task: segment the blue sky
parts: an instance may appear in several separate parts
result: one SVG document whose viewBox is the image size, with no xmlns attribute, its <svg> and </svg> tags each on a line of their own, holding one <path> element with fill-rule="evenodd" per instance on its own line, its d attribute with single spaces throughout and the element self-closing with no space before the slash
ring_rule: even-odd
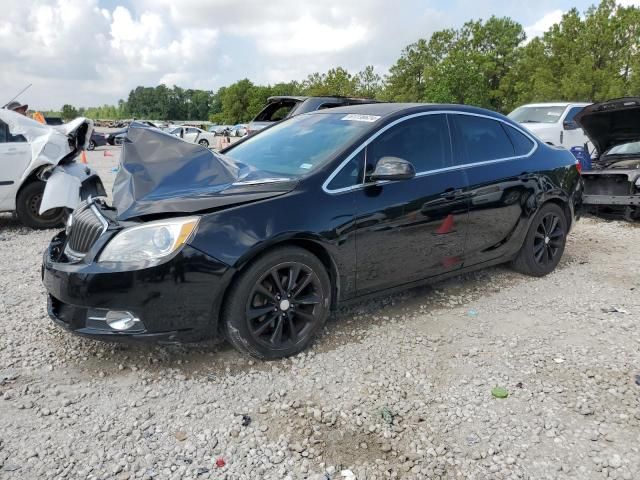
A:
<svg viewBox="0 0 640 480">
<path fill-rule="evenodd" d="M 28 82 L 35 85 L 20 99 L 37 108 L 59 108 L 63 103 L 85 106 L 116 102 L 137 85 L 176 84 L 185 87 L 215 89 L 245 77 L 261 84 L 305 78 L 308 74 L 340 65 L 355 73 L 371 63 L 382 75 L 399 56 L 403 47 L 440 29 L 459 26 L 469 19 L 487 18 L 493 15 L 511 17 L 522 24 L 530 35 L 536 35 L 558 20 L 563 12 L 573 7 L 583 11 L 593 3 L 584 1 L 512 1 L 456 0 L 447 1 L 403 0 L 392 2 L 385 0 L 320 0 L 310 1 L 288 0 L 33 0 L 4 0 L 0 29 L 0 51 L 4 65 L 0 72 L 0 92 L 15 92 Z M 638 3 L 633 0 L 622 0 L 625 4 Z"/>
</svg>

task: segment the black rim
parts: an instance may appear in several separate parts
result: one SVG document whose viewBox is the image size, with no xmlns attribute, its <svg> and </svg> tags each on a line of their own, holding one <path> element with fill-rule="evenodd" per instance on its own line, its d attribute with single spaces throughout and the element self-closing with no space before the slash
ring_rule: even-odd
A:
<svg viewBox="0 0 640 480">
<path fill-rule="evenodd" d="M 40 206 L 42 199 L 42 193 L 38 193 L 33 195 L 29 198 L 27 203 L 28 209 L 33 218 L 37 218 L 44 221 L 48 221 L 56 219 L 61 215 L 61 209 L 52 209 L 45 213 L 41 215 L 39 213 Z"/>
<path fill-rule="evenodd" d="M 534 258 L 536 262 L 541 265 L 546 266 L 556 261 L 563 243 L 565 234 L 559 216 L 553 213 L 547 213 L 542 219 L 536 230 L 533 247 Z"/>
<path fill-rule="evenodd" d="M 275 266 L 262 275 L 251 291 L 246 309 L 246 317 L 250 333 L 256 340 L 272 349 L 284 348 L 297 343 L 308 335 L 320 320 L 321 316 L 323 296 L 320 280 L 310 267 L 298 262 L 287 262 Z"/>
</svg>

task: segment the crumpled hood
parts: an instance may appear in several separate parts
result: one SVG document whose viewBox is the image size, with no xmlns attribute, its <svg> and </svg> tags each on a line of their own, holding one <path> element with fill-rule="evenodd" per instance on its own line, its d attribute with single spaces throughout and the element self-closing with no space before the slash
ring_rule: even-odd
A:
<svg viewBox="0 0 640 480">
<path fill-rule="evenodd" d="M 113 186 L 113 204 L 117 211 L 117 220 L 124 220 L 145 215 L 173 213 L 190 213 L 259 200 L 283 194 L 293 190 L 297 184 L 295 180 L 273 177 L 199 145 L 187 142 L 175 136 L 147 126 L 133 123 L 130 127 L 123 145 L 120 167 Z"/>
<path fill-rule="evenodd" d="M 575 121 L 585 132 L 600 154 L 617 145 L 640 140 L 640 97 L 630 97 L 612 100 L 591 105 L 586 107 L 576 115 Z"/>
</svg>

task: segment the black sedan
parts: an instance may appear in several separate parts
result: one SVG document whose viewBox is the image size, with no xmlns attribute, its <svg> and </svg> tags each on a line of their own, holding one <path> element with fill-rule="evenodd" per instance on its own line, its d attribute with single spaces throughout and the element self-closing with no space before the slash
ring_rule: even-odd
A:
<svg viewBox="0 0 640 480">
<path fill-rule="evenodd" d="M 527 275 L 542 276 L 552 272 L 562 256 L 567 235 L 579 212 L 582 185 L 575 159 L 568 151 L 545 144 L 502 115 L 476 108 L 450 105 L 373 104 L 337 108 L 296 116 L 238 142 L 219 154 L 154 129 L 132 125 L 124 143 L 122 164 L 114 186 L 112 207 L 103 200 L 85 202 L 73 213 L 65 231 L 55 236 L 44 255 L 43 280 L 49 295 L 49 313 L 56 323 L 78 334 L 105 339 L 187 341 L 222 334 L 240 351 L 261 358 L 278 358 L 304 350 L 324 324 L 329 312 L 338 304 L 506 262 Z"/>
</svg>

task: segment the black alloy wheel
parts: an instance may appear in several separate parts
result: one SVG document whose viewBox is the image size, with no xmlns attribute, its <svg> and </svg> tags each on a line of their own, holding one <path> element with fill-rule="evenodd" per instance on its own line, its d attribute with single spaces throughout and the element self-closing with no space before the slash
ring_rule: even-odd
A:
<svg viewBox="0 0 640 480">
<path fill-rule="evenodd" d="M 321 310 L 320 304 L 322 300 L 322 288 L 318 276 L 306 265 L 295 262 L 287 262 L 273 267 L 262 276 L 255 285 L 249 297 L 246 310 L 246 316 L 250 331 L 256 340 L 271 348 L 281 349 L 296 343 L 302 337 L 319 321 L 318 316 Z"/>
<path fill-rule="evenodd" d="M 203 139 L 199 141 L 198 144 L 206 148 L 210 147 L 209 146 L 209 142 L 205 139 Z"/>
<path fill-rule="evenodd" d="M 568 229 L 565 213 L 559 205 L 552 203 L 548 203 L 543 205 L 533 219 L 523 245 L 512 263 L 513 268 L 522 273 L 533 276 L 543 276 L 553 271 L 558 264 L 564 251 Z"/>
<path fill-rule="evenodd" d="M 88 144 L 87 150 L 92 151 L 96 148 L 96 145 L 94 141 L 92 140 L 90 140 L 89 145 Z"/>
<path fill-rule="evenodd" d="M 329 311 L 331 288 L 329 277 L 322 263 L 312 253 L 297 247 L 282 247 L 274 250 L 259 258 L 244 271 L 228 295 L 223 313 L 223 327 L 227 338 L 238 350 L 258 358 L 267 359 L 279 358 L 297 353 L 305 348 L 325 323 Z"/>
<path fill-rule="evenodd" d="M 563 246 L 566 233 L 563 229 L 558 215 L 553 212 L 548 212 L 539 223 L 535 233 L 533 248 L 535 261 L 539 264 L 546 266 L 553 262 Z"/>
</svg>

